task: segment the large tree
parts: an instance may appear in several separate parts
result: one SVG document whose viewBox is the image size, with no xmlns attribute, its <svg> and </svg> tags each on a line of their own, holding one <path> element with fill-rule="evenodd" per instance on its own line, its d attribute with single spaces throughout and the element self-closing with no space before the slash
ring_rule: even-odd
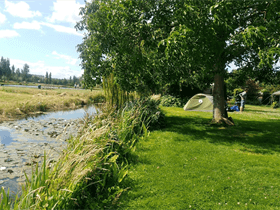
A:
<svg viewBox="0 0 280 210">
<path fill-rule="evenodd" d="M 224 105 L 224 80 L 227 65 L 233 62 L 241 69 L 249 74 L 263 70 L 265 74 L 272 69 L 272 65 L 279 60 L 280 1 L 272 0 L 263 1 L 249 0 L 228 1 L 224 0 L 186 0 L 182 1 L 168 0 L 152 0 L 148 1 L 140 0 L 96 0 L 89 3 L 80 11 L 83 16 L 82 21 L 75 26 L 81 30 L 87 29 L 87 33 L 82 44 L 78 46 L 84 70 L 85 83 L 90 85 L 94 79 L 106 76 L 113 72 L 117 83 L 124 89 L 145 92 L 149 91 L 157 92 L 167 83 L 194 83 L 203 86 L 214 81 L 214 109 L 213 120 L 218 122 L 226 116 Z"/>
</svg>

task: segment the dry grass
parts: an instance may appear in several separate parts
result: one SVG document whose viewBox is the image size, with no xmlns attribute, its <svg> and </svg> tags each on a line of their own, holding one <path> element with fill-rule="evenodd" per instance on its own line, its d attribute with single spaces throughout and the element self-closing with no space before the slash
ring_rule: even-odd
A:
<svg viewBox="0 0 280 210">
<path fill-rule="evenodd" d="M 103 91 L 99 89 L 91 91 L 90 90 L 64 89 L 44 90 L 31 88 L 0 87 L 0 122 L 4 120 L 11 120 L 21 118 L 27 115 L 35 114 L 39 112 L 52 111 L 70 109 L 75 109 L 87 104 L 90 104 L 95 97 L 100 97 L 100 95 L 103 95 Z"/>
</svg>

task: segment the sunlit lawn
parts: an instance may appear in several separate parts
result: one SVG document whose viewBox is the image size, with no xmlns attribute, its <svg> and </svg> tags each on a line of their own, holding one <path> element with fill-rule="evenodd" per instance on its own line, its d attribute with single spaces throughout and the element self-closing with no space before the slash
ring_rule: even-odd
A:
<svg viewBox="0 0 280 210">
<path fill-rule="evenodd" d="M 151 132 L 147 140 L 138 143 L 136 153 L 138 160 L 131 167 L 126 184 L 131 187 L 126 193 L 122 195 L 120 200 L 122 204 L 119 208 L 128 209 L 280 209 L 280 128 L 280 109 L 276 110 L 269 107 L 260 107 L 247 105 L 245 113 L 230 113 L 237 126 L 227 127 L 210 126 L 212 114 L 203 112 L 188 112 L 180 108 L 161 108 L 165 111 L 167 118 L 167 128 Z"/>
</svg>

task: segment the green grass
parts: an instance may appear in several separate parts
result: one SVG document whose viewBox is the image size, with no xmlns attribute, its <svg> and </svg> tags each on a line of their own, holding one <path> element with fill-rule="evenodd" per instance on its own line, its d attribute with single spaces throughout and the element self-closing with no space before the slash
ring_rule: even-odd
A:
<svg viewBox="0 0 280 210">
<path fill-rule="evenodd" d="M 236 126 L 226 127 L 210 126 L 212 113 L 198 112 L 187 112 L 180 108 L 162 108 L 166 114 L 167 124 L 165 129 L 151 132 L 146 141 L 138 142 L 135 154 L 137 159 L 130 168 L 126 182 L 132 188 L 120 198 L 120 209 L 280 209 L 280 180 L 280 129 L 280 110 L 276 110 L 269 107 L 261 107 L 247 105 L 244 113 L 228 113 L 234 120 Z"/>
</svg>

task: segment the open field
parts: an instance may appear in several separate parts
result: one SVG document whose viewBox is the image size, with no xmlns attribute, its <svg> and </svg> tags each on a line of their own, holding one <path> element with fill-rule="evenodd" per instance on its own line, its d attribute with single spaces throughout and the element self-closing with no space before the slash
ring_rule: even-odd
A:
<svg viewBox="0 0 280 210">
<path fill-rule="evenodd" d="M 0 122 L 4 120 L 10 120 L 24 117 L 24 116 L 40 112 L 60 110 L 73 109 L 79 108 L 81 106 L 93 103 L 94 102 L 99 102 L 104 99 L 103 95 L 103 91 L 100 89 L 92 90 L 94 91 L 79 89 L 62 89 L 44 90 L 32 88 L 22 88 L 8 87 L 2 86 L 4 87 L 0 87 Z"/>
<path fill-rule="evenodd" d="M 166 114 L 167 124 L 166 128 L 151 132 L 147 140 L 138 142 L 135 155 L 137 159 L 130 168 L 127 179 L 127 186 L 132 188 L 126 194 L 122 195 L 120 202 L 122 203 L 120 209 L 280 209 L 280 129 L 280 109 L 273 109 L 269 107 L 252 106 L 246 105 L 245 113 L 229 113 L 237 126 L 223 127 L 210 125 L 212 113 L 198 112 L 187 112 L 180 108 L 162 108 Z"/>
</svg>

